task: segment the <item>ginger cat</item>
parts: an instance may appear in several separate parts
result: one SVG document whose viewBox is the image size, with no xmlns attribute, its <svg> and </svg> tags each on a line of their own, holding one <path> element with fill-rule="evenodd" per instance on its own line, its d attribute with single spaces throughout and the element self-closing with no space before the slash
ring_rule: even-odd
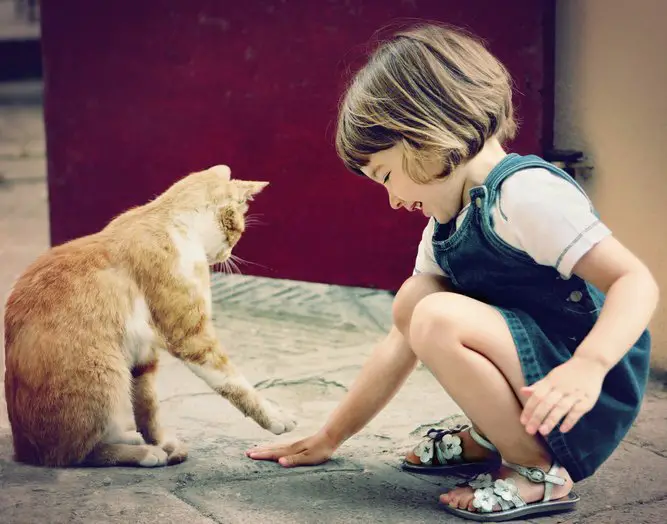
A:
<svg viewBox="0 0 667 524">
<path fill-rule="evenodd" d="M 30 464 L 49 466 L 159 466 L 183 462 L 188 456 L 184 445 L 164 433 L 158 419 L 158 402 L 153 384 L 158 361 L 158 349 L 167 349 L 239 410 L 276 435 L 292 430 L 296 423 L 261 397 L 228 359 L 218 341 L 212 321 L 209 266 L 227 260 L 243 233 L 248 201 L 268 183 L 232 180 L 228 166 L 216 166 L 183 178 L 150 203 L 121 214 L 98 233 L 52 248 L 35 261 L 17 281 L 5 306 L 5 345 L 6 357 L 5 390 L 16 460 Z M 122 405 L 131 400 L 137 432 L 122 426 Z"/>
</svg>

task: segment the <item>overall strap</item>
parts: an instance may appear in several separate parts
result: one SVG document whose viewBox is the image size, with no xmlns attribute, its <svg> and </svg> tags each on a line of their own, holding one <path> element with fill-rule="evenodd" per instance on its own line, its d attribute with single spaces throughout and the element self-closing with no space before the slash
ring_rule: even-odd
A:
<svg viewBox="0 0 667 524">
<path fill-rule="evenodd" d="M 571 183 L 591 202 L 590 199 L 583 189 L 570 175 L 561 169 L 547 161 L 535 155 L 521 156 L 515 153 L 510 153 L 490 172 L 484 184 L 489 192 L 489 200 L 493 202 L 496 198 L 499 187 L 507 178 L 519 171 L 529 169 L 540 168 L 545 169 Z"/>
</svg>

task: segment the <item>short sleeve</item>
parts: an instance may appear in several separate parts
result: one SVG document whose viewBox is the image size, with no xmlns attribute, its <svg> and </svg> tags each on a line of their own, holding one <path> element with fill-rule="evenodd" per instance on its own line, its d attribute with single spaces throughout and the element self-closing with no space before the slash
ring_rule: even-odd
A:
<svg viewBox="0 0 667 524">
<path fill-rule="evenodd" d="M 424 273 L 446 276 L 445 272 L 442 269 L 437 263 L 434 256 L 432 239 L 435 225 L 435 221 L 432 217 L 423 231 L 421 240 L 418 249 L 413 275 Z"/>
<path fill-rule="evenodd" d="M 518 173 L 511 177 L 501 186 L 500 209 L 507 226 L 512 232 L 523 250 L 539 264 L 553 266 L 562 275 L 569 278 L 575 265 L 588 251 L 611 233 L 596 215 L 589 198 L 572 183 L 544 169 L 533 169 Z"/>
</svg>

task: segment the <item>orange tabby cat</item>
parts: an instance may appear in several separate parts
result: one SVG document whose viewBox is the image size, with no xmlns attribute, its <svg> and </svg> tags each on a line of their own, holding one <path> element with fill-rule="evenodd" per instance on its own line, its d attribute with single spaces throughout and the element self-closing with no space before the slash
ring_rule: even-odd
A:
<svg viewBox="0 0 667 524">
<path fill-rule="evenodd" d="M 95 466 L 159 466 L 181 462 L 187 458 L 186 448 L 176 440 L 165 435 L 158 420 L 158 402 L 153 384 L 160 349 L 165 348 L 247 416 L 276 435 L 294 429 L 295 423 L 259 396 L 249 382 L 234 368 L 219 344 L 211 318 L 210 265 L 227 260 L 242 234 L 249 200 L 268 183 L 232 180 L 228 166 L 217 166 L 185 177 L 149 204 L 126 211 L 98 233 L 52 248 L 31 265 L 16 283 L 5 307 L 5 347 L 6 355 L 5 392 L 17 461 L 46 466 L 90 465 Z M 123 405 L 131 399 L 138 434 L 123 426 Z"/>
</svg>

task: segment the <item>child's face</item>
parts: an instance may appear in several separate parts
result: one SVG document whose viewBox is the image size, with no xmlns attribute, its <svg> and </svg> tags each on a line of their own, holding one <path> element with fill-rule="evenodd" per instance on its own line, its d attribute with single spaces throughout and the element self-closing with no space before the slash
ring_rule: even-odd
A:
<svg viewBox="0 0 667 524">
<path fill-rule="evenodd" d="M 409 211 L 420 210 L 426 217 L 433 217 L 441 223 L 446 223 L 457 215 L 462 207 L 462 199 L 466 178 L 458 169 L 445 178 L 426 184 L 420 184 L 413 182 L 403 170 L 403 145 L 399 143 L 388 149 L 380 151 L 371 155 L 368 164 L 362 168 L 362 172 L 374 181 L 384 186 L 388 193 L 390 205 L 394 209 L 404 208 Z M 444 167 L 444 162 L 437 160 L 424 163 L 424 169 L 429 176 L 434 178 L 442 172 Z"/>
</svg>

